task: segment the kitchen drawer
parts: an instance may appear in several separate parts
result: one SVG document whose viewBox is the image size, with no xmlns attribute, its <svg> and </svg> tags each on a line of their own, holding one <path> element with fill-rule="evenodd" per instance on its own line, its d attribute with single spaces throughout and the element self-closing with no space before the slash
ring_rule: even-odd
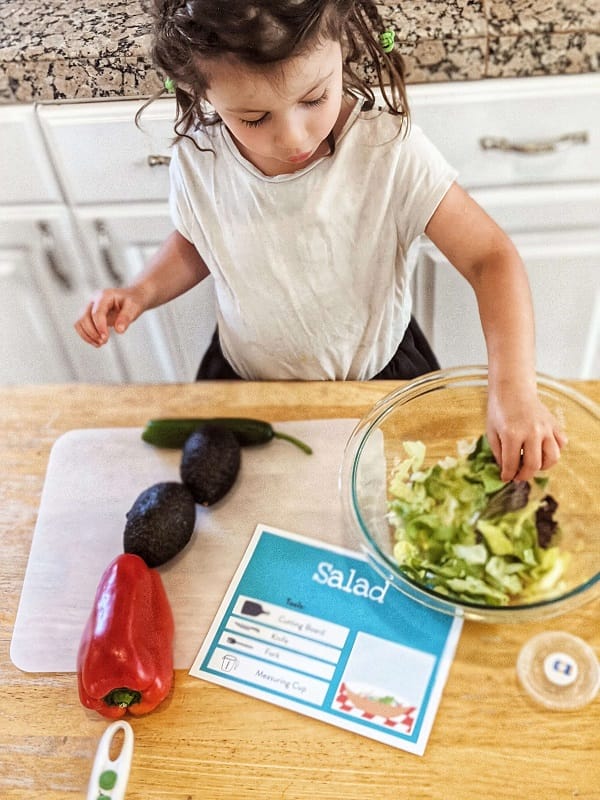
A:
<svg viewBox="0 0 600 800">
<path fill-rule="evenodd" d="M 525 231 L 588 230 L 594 233 L 600 243 L 600 181 L 588 182 L 485 188 L 472 190 L 470 194 L 502 228 L 511 235 Z"/>
<path fill-rule="evenodd" d="M 44 143 L 38 125 L 33 106 L 9 106 L 0 107 L 0 204 L 42 203 L 60 201 L 60 190 L 51 168 L 47 161 Z"/>
<path fill-rule="evenodd" d="M 135 123 L 135 116 L 143 101 L 111 101 L 40 106 L 38 110 L 41 123 L 56 168 L 61 177 L 67 199 L 74 205 L 108 202 L 134 202 L 152 200 L 165 200 L 169 195 L 168 160 L 173 133 L 175 106 L 173 98 L 156 100 L 143 113 L 139 129 Z"/>
<path fill-rule="evenodd" d="M 409 100 L 413 121 L 420 125 L 453 166 L 459 170 L 459 181 L 466 189 L 477 187 L 600 180 L 600 74 L 508 79 L 409 86 Z M 530 146 L 533 152 L 519 152 L 513 148 Z"/>
</svg>

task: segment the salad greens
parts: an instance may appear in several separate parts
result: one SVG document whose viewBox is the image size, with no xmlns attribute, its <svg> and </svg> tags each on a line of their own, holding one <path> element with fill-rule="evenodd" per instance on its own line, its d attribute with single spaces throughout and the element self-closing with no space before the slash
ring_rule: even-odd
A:
<svg viewBox="0 0 600 800">
<path fill-rule="evenodd" d="M 402 444 L 407 457 L 397 464 L 390 480 L 389 519 L 394 529 L 394 556 L 402 570 L 415 581 L 451 598 L 478 604 L 503 606 L 515 601 L 538 600 L 559 590 L 570 556 L 553 542 L 560 537 L 560 529 L 553 515 L 558 503 L 546 493 L 547 477 L 535 477 L 532 482 L 503 482 L 486 436 L 482 436 L 475 442 L 459 441 L 456 457 L 448 456 L 429 468 L 424 467 L 426 448 L 421 441 L 407 441 Z"/>
</svg>

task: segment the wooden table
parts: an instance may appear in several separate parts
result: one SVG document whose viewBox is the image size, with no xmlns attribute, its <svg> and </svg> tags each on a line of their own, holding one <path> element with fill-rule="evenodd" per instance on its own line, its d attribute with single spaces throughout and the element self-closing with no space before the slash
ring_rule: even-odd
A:
<svg viewBox="0 0 600 800">
<path fill-rule="evenodd" d="M 541 709 L 528 700 L 517 683 L 515 664 L 520 647 L 534 634 L 550 627 L 576 633 L 600 652 L 600 602 L 546 623 L 493 626 L 466 622 L 425 755 L 416 756 L 177 672 L 172 697 L 159 711 L 134 721 L 136 744 L 127 797 L 136 800 L 302 799 L 431 798 L 466 800 L 507 798 L 599 800 L 600 796 L 600 699 L 578 712 L 558 713 Z M 0 797 L 4 800 L 35 798 L 50 800 L 85 796 L 94 753 L 107 722 L 80 707 L 74 674 L 23 674 L 10 662 L 9 647 L 51 445 L 66 430 L 85 427 L 140 426 L 151 416 L 236 415 L 275 420 L 359 416 L 394 386 L 388 383 L 229 383 L 186 385 L 17 387 L 0 389 L 2 432 L 0 440 L 1 621 L 0 684 Z M 581 383 L 578 388 L 600 402 L 600 383 Z"/>
</svg>

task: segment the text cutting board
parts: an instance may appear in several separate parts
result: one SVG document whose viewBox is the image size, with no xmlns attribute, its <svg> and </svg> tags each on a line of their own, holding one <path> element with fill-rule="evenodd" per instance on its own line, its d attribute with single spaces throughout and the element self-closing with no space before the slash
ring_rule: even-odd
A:
<svg viewBox="0 0 600 800">
<path fill-rule="evenodd" d="M 156 448 L 142 441 L 140 428 L 76 429 L 58 438 L 51 451 L 11 645 L 11 660 L 26 672 L 74 672 L 77 650 L 102 572 L 121 551 L 126 514 L 141 491 L 160 481 L 179 480 L 180 451 Z M 355 425 L 354 419 L 278 422 L 275 427 L 309 443 L 314 450 L 310 457 L 288 442 L 276 439 L 266 445 L 243 449 L 241 469 L 233 489 L 213 507 L 197 506 L 196 525 L 191 541 L 181 553 L 159 569 L 173 610 L 175 621 L 174 668 L 188 670 L 258 523 L 262 522 L 334 544 L 348 545 L 337 482 L 344 448 Z"/>
</svg>

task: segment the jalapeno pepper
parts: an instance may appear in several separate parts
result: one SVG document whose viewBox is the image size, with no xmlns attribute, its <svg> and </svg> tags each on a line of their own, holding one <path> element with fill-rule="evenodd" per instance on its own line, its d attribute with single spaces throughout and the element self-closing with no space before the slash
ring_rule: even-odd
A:
<svg viewBox="0 0 600 800">
<path fill-rule="evenodd" d="M 110 563 L 100 578 L 93 606 L 82 636 L 77 657 L 78 687 L 81 704 L 108 718 L 116 719 L 124 716 L 127 711 L 137 716 L 150 712 L 169 694 L 173 678 L 173 647 L 174 625 L 172 611 L 159 573 L 146 565 L 142 558 L 133 554 L 121 554 Z"/>
<path fill-rule="evenodd" d="M 275 430 L 271 424 L 267 422 L 250 418 L 222 417 L 215 418 L 159 418 L 148 421 L 142 433 L 142 439 L 148 443 L 158 447 L 169 448 L 181 448 L 189 436 L 200 427 L 212 424 L 227 428 L 232 431 L 241 446 L 250 446 L 269 443 L 274 437 L 290 442 L 308 454 L 312 454 L 312 450 L 307 444 L 288 434 Z"/>
</svg>

